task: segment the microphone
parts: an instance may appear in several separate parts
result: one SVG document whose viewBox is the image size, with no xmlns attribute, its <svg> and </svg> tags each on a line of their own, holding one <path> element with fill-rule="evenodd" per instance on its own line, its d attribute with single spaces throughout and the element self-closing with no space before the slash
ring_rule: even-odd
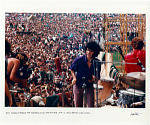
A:
<svg viewBox="0 0 150 125">
<path fill-rule="evenodd" d="M 60 58 L 58 56 L 56 59 L 55 57 L 55 62 L 57 70 L 58 73 L 62 72 L 60 61 Z"/>
</svg>

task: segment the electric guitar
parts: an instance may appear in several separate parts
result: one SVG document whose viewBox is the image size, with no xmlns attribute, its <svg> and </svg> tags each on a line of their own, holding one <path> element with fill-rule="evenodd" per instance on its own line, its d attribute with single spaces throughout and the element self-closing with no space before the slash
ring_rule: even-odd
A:
<svg viewBox="0 0 150 125">
<path fill-rule="evenodd" d="M 125 58 L 123 54 L 123 52 L 121 46 L 117 46 L 116 48 L 119 52 L 119 53 L 122 57 L 124 61 L 125 59 Z"/>
</svg>

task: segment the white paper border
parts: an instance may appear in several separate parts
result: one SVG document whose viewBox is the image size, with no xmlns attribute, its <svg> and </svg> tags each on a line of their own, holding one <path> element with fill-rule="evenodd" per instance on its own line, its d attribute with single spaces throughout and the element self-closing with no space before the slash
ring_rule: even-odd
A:
<svg viewBox="0 0 150 125">
<path fill-rule="evenodd" d="M 149 40 L 150 31 L 149 33 L 150 26 L 149 22 L 150 22 L 149 14 L 150 14 L 150 0 L 139 0 L 141 1 L 133 0 L 128 0 L 124 1 L 116 0 L 103 0 L 105 1 L 97 0 L 73 0 L 75 1 L 67 0 L 55 0 L 51 1 L 45 0 L 40 1 L 36 0 L 27 0 L 23 1 L 17 0 L 7 0 L 3 1 L 1 0 L 1 6 L 0 14 L 1 12 L 0 25 L 0 44 L 1 42 L 0 49 L 0 76 L 1 85 L 0 83 L 1 88 L 0 97 L 0 122 L 5 125 L 6 124 L 13 124 L 17 125 L 24 124 L 63 124 L 95 124 L 95 125 L 104 123 L 107 124 L 118 124 L 125 125 L 129 124 L 136 125 L 147 125 L 149 120 L 149 97 L 150 93 L 148 88 L 150 88 L 148 78 L 146 78 L 146 85 L 147 89 L 146 96 L 146 108 L 142 109 L 137 109 L 107 108 L 85 108 L 87 109 L 80 108 L 50 108 L 46 107 L 40 108 L 36 108 L 34 107 L 30 108 L 16 107 L 18 108 L 12 107 L 13 108 L 4 107 L 4 72 L 5 68 L 4 63 L 4 55 L 5 47 L 4 43 L 5 37 L 5 12 L 30 12 L 35 13 L 33 12 L 46 13 L 76 13 L 74 12 L 83 13 L 146 13 L 146 53 L 147 51 L 146 59 L 147 67 L 146 69 L 147 73 L 147 77 L 149 77 L 149 70 L 150 68 L 148 64 L 149 47 L 149 43 L 150 39 Z M 12 112 L 10 113 L 17 112 L 38 112 L 42 114 L 32 115 L 34 114 L 20 114 L 6 115 L 6 112 Z M 63 114 L 44 114 L 41 112 L 60 112 L 65 113 Z M 138 112 L 140 116 L 132 116 L 129 114 Z M 65 114 L 69 113 L 77 112 L 77 114 Z M 78 114 L 82 112 L 86 114 Z"/>
</svg>

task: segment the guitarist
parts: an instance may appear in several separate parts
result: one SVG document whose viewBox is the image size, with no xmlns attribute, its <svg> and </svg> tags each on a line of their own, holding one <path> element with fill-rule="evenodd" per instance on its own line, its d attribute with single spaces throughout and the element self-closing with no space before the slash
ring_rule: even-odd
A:
<svg viewBox="0 0 150 125">
<path fill-rule="evenodd" d="M 133 49 L 133 52 L 129 53 L 125 55 L 125 62 L 128 63 L 138 63 L 141 65 L 126 64 L 125 65 L 125 70 L 127 73 L 134 72 L 145 72 L 145 70 L 144 70 L 146 65 L 145 64 L 146 51 L 144 50 L 142 50 L 144 45 L 143 40 L 137 37 L 136 37 L 132 39 L 131 45 Z"/>
</svg>

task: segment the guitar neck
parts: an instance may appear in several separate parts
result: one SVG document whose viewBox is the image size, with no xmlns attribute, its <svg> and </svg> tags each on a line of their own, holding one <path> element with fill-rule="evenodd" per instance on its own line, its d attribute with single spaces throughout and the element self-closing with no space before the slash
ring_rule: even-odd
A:
<svg viewBox="0 0 150 125">
<path fill-rule="evenodd" d="M 123 54 L 121 53 L 120 54 L 122 57 L 124 61 L 125 59 L 125 58 Z"/>
<path fill-rule="evenodd" d="M 118 46 L 117 49 L 118 50 L 120 55 L 122 56 L 123 60 L 125 60 L 125 58 L 122 51 L 121 46 Z"/>
</svg>

